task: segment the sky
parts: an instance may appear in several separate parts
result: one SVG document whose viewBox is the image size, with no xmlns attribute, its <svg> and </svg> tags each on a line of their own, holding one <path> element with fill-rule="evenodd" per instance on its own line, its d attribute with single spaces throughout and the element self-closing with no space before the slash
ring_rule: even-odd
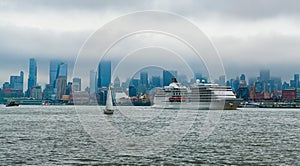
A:
<svg viewBox="0 0 300 166">
<path fill-rule="evenodd" d="M 69 67 L 69 80 L 71 79 L 77 56 L 85 43 L 97 30 L 120 16 L 139 11 L 150 10 L 169 12 L 182 16 L 197 26 L 211 41 L 219 54 L 223 64 L 227 78 L 234 78 L 243 73 L 249 78 L 259 75 L 259 69 L 271 69 L 271 76 L 280 76 L 285 80 L 291 80 L 294 73 L 300 73 L 300 1 L 294 0 L 274 0 L 270 1 L 264 0 L 176 0 L 154 0 L 150 1 L 136 0 L 124 1 L 120 0 L 110 1 L 86 0 L 69 0 L 28 0 L 24 1 L 12 0 L 0 0 L 0 84 L 9 80 L 9 75 L 17 75 L 22 70 L 25 75 L 25 82 L 27 82 L 29 58 L 36 58 L 38 65 L 38 83 L 43 86 L 49 82 L 49 61 L 54 58 L 67 62 Z M 88 72 L 83 77 L 83 86 L 88 85 Z M 166 24 L 165 20 L 156 19 L 157 23 Z M 86 63 L 87 70 L 96 68 Z M 178 25 L 178 30 L 184 31 L 184 27 Z M 123 44 L 119 50 L 130 47 Z M 147 42 L 158 37 L 152 35 Z M 160 54 L 165 51 L 154 49 Z M 170 44 L 170 39 L 164 40 Z M 126 29 L 126 26 L 122 27 L 118 29 Z M 144 36 L 135 36 L 139 39 Z"/>
</svg>

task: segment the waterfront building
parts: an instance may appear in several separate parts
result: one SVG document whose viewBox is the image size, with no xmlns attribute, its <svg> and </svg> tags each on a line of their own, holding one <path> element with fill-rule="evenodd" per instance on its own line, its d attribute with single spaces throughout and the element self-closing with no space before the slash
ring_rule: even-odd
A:
<svg viewBox="0 0 300 166">
<path fill-rule="evenodd" d="M 42 99 L 42 90 L 41 86 L 34 86 L 32 87 L 31 88 L 30 92 L 31 96 L 30 97 L 34 99 L 38 99 L 38 100 Z"/>
<path fill-rule="evenodd" d="M 56 89 L 57 87 L 56 98 L 57 100 L 61 100 L 63 95 L 67 94 L 66 93 L 67 82 L 67 78 L 62 76 L 61 76 L 57 78 L 56 81 Z"/>
<path fill-rule="evenodd" d="M 296 93 L 295 102 L 300 102 L 300 88 L 294 88 L 296 89 Z"/>
<path fill-rule="evenodd" d="M 101 61 L 98 66 L 98 88 L 104 87 L 108 87 L 111 81 L 111 61 Z"/>
<path fill-rule="evenodd" d="M 55 100 L 55 97 L 52 97 L 55 95 L 54 90 L 54 86 L 51 84 L 46 84 L 45 89 L 43 91 L 43 99 L 50 100 Z"/>
<path fill-rule="evenodd" d="M 282 90 L 282 97 L 283 101 L 291 102 L 295 100 L 296 98 L 296 89 L 292 88 L 294 89 L 288 89 Z"/>
<path fill-rule="evenodd" d="M 79 78 L 73 78 L 72 89 L 74 91 L 81 91 L 81 79 Z"/>
<path fill-rule="evenodd" d="M 83 104 L 89 104 L 90 100 L 90 96 L 88 92 L 84 91 L 74 91 L 72 101 L 73 99 L 73 103 L 77 105 L 80 104 L 80 105 Z"/>
</svg>

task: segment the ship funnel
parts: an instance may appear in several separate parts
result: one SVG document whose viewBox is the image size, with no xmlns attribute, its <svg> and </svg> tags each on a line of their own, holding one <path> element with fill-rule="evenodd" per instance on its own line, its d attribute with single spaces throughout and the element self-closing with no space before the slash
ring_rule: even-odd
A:
<svg viewBox="0 0 300 166">
<path fill-rule="evenodd" d="M 177 79 L 176 78 L 172 78 L 172 83 L 177 83 Z"/>
</svg>

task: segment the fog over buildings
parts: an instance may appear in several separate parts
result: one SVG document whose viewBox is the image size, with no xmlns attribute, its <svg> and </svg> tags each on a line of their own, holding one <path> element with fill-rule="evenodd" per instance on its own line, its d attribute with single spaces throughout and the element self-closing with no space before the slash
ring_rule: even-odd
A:
<svg viewBox="0 0 300 166">
<path fill-rule="evenodd" d="M 233 78 L 243 73 L 249 77 L 253 77 L 259 74 L 260 69 L 269 69 L 272 76 L 281 76 L 283 80 L 290 80 L 295 73 L 300 73 L 299 63 L 300 59 L 300 2 L 295 0 L 285 1 L 280 0 L 268 1 L 252 0 L 240 1 L 236 0 L 206 1 L 191 0 L 183 1 L 162 1 L 158 0 L 146 1 L 131 0 L 127 1 L 61 1 L 57 0 L 51 1 L 32 1 L 2 0 L 0 4 L 0 83 L 9 81 L 11 75 L 19 75 L 20 71 L 24 71 L 24 83 L 27 83 L 29 74 L 28 67 L 28 60 L 33 57 L 37 62 L 37 83 L 43 86 L 49 82 L 49 61 L 55 59 L 68 63 L 68 79 L 71 80 L 73 68 L 79 51 L 86 40 L 98 29 L 107 23 L 122 15 L 138 11 L 149 10 L 165 11 L 180 15 L 197 25 L 202 32 L 208 36 L 218 51 L 223 62 L 227 78 Z M 82 87 L 89 86 L 89 72 L 86 72 L 86 78 L 82 78 Z M 119 46 L 121 50 L 130 46 L 125 44 Z M 87 70 L 96 70 L 98 66 L 91 66 Z M 162 24 L 164 20 L 156 20 Z M 162 56 L 157 54 L 155 58 L 159 58 Z M 29 85 L 24 85 L 25 90 Z M 185 31 L 181 26 L 180 30 Z"/>
</svg>

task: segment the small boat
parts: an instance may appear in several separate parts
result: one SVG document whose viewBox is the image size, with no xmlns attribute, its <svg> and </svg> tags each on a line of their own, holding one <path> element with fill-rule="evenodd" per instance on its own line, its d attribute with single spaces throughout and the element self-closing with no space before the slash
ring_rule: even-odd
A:
<svg viewBox="0 0 300 166">
<path fill-rule="evenodd" d="M 104 114 L 113 114 L 114 111 L 112 98 L 111 87 L 112 86 L 109 86 L 107 94 L 106 107 L 104 111 Z"/>
<path fill-rule="evenodd" d="M 7 105 L 6 103 L 6 107 L 17 106 L 19 106 L 19 104 L 13 101 L 9 102 Z"/>
</svg>

